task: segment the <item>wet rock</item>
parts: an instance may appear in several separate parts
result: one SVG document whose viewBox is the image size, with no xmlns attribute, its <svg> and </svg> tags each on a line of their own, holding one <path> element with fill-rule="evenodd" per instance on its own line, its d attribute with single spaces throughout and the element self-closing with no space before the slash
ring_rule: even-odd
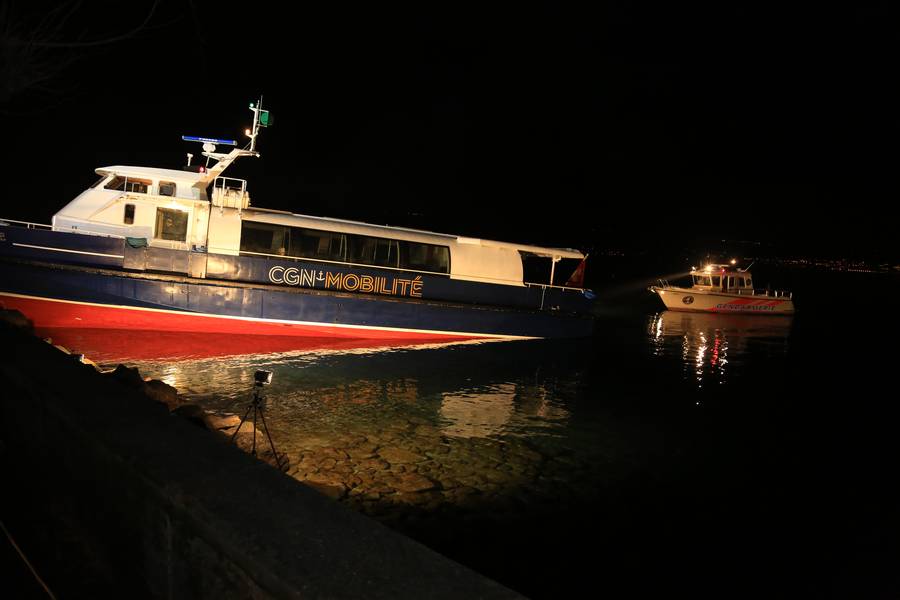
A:
<svg viewBox="0 0 900 600">
<path fill-rule="evenodd" d="M 342 482 L 333 480 L 332 478 L 317 475 L 305 480 L 304 483 L 324 495 L 335 500 L 339 500 L 347 494 L 347 487 Z"/>
<path fill-rule="evenodd" d="M 431 458 L 437 458 L 445 456 L 450 453 L 450 447 L 445 445 L 441 445 L 431 448 L 425 451 L 425 455 Z"/>
<path fill-rule="evenodd" d="M 510 478 L 509 474 L 503 472 L 498 470 L 493 469 L 489 469 L 483 472 L 483 476 L 488 482 L 493 483 L 502 483 L 508 481 Z"/>
<path fill-rule="evenodd" d="M 346 452 L 351 459 L 358 460 L 373 458 L 376 454 L 378 447 L 373 444 L 364 443 L 364 444 L 354 447 L 346 448 Z"/>
<path fill-rule="evenodd" d="M 205 429 L 214 430 L 207 420 L 207 414 L 205 410 L 198 406 L 193 404 L 184 404 L 171 411 L 174 414 L 186 419 L 193 424 Z"/>
<path fill-rule="evenodd" d="M 206 419 L 211 428 L 218 431 L 231 430 L 237 427 L 240 422 L 240 417 L 236 415 L 220 415 L 208 413 Z"/>
<path fill-rule="evenodd" d="M 348 458 L 348 454 L 342 450 L 338 448 L 330 447 L 324 447 L 319 450 L 319 454 L 324 457 L 333 459 L 336 461 L 340 460 L 344 460 Z"/>
<path fill-rule="evenodd" d="M 425 457 L 415 453 L 396 446 L 390 446 L 388 447 L 382 448 L 378 451 L 378 455 L 390 464 L 406 464 L 419 462 L 425 460 Z"/>
<path fill-rule="evenodd" d="M 109 376 L 119 382 L 129 387 L 135 388 L 139 388 L 143 387 L 145 383 L 137 368 L 131 368 L 119 363 L 113 371 L 109 372 Z"/>
<path fill-rule="evenodd" d="M 144 382 L 144 392 L 153 400 L 165 405 L 171 411 L 186 403 L 179 396 L 175 388 L 159 380 L 150 379 Z"/>
<path fill-rule="evenodd" d="M 394 486 L 397 491 L 403 493 L 415 493 L 437 489 L 435 482 L 424 476 L 414 473 L 405 473 L 396 479 L 398 479 Z"/>
<path fill-rule="evenodd" d="M 364 470 L 381 471 L 388 469 L 391 465 L 387 462 L 376 458 L 359 461 L 358 466 L 359 468 Z"/>
</svg>

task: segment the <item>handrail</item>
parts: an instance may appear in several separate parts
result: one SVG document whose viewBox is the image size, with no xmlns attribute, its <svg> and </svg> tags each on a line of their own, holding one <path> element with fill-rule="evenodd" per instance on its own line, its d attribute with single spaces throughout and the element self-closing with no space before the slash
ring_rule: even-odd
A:
<svg viewBox="0 0 900 600">
<path fill-rule="evenodd" d="M 39 228 L 52 230 L 52 225 L 29 222 L 2 218 L 0 218 L 0 223 L 4 224 L 8 224 L 13 223 L 21 225 L 25 225 L 27 229 L 37 229 Z"/>
<path fill-rule="evenodd" d="M 563 286 L 559 286 L 547 284 L 542 284 L 531 282 L 523 282 L 526 287 L 540 287 L 543 289 L 551 288 L 549 289 L 557 289 L 570 290 L 582 292 L 585 288 L 578 288 Z"/>
<path fill-rule="evenodd" d="M 101 237 L 108 237 L 121 239 L 125 239 L 127 236 L 111 233 L 102 233 L 88 230 L 74 229 L 70 231 L 62 230 L 54 230 L 52 225 L 35 223 L 8 219 L 4 219 L 0 218 L 0 226 L 12 223 L 25 226 L 25 229 L 56 231 L 60 233 L 74 233 L 84 235 L 91 235 Z M 78 219 L 79 222 L 90 223 L 91 222 Z"/>
</svg>

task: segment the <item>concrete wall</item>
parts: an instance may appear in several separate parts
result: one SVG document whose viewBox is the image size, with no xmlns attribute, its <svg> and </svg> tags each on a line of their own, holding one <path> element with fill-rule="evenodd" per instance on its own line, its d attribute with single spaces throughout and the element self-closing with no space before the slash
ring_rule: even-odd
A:
<svg viewBox="0 0 900 600">
<path fill-rule="evenodd" d="M 244 453 L 222 439 L 168 412 L 165 407 L 22 331 L 0 326 L 0 393 L 3 415 L 0 424 L 8 480 L 12 472 L 17 480 L 3 490 L 23 500 L 51 497 L 89 534 L 109 562 L 117 592 L 136 597 L 171 598 L 515 598 L 515 593 L 332 501 Z"/>
</svg>

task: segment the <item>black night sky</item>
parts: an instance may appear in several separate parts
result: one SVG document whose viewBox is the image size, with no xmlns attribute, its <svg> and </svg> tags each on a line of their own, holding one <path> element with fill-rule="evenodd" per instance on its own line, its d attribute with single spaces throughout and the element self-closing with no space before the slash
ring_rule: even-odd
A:
<svg viewBox="0 0 900 600">
<path fill-rule="evenodd" d="M 94 180 L 94 167 L 125 163 L 178 169 L 196 148 L 180 140 L 181 134 L 238 138 L 251 119 L 246 105 L 261 93 L 276 122 L 260 136 L 261 161 L 246 159 L 228 174 L 249 179 L 254 205 L 506 240 L 583 248 L 665 249 L 723 239 L 760 241 L 776 252 L 897 260 L 889 209 L 895 200 L 898 127 L 895 64 L 898 39 L 889 3 L 803 8 L 747 3 L 686 6 L 682 3 L 594 3 L 590 9 L 548 4 L 344 5 L 328 3 L 243 3 L 233 8 L 205 1 L 149 2 L 6 2 L 0 12 L 3 50 L 0 97 L 6 148 L 4 217 L 42 222 Z"/>
</svg>

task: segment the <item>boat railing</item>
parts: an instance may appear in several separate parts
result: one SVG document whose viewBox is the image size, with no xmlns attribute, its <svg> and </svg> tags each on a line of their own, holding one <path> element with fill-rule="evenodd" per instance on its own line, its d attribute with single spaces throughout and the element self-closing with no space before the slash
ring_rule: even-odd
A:
<svg viewBox="0 0 900 600">
<path fill-rule="evenodd" d="M 52 230 L 52 225 L 44 224 L 8 219 L 0 219 L 0 225 L 8 225 L 30 229 Z"/>
<path fill-rule="evenodd" d="M 234 208 L 241 210 L 248 208 L 250 204 L 249 195 L 247 191 L 247 181 L 242 179 L 219 176 L 214 180 L 212 192 L 212 205 L 222 208 Z"/>
<path fill-rule="evenodd" d="M 101 237 L 108 237 L 121 239 L 125 239 L 127 236 L 112 233 L 91 231 L 86 229 L 80 229 L 74 228 L 71 230 L 54 230 L 53 225 L 6 219 L 0 219 L 0 227 L 5 226 L 9 226 L 26 229 L 45 231 L 58 231 L 64 233 L 75 233 L 83 235 L 89 235 Z M 82 222 L 90 224 L 90 221 L 82 221 Z"/>
<path fill-rule="evenodd" d="M 782 297 L 787 297 L 792 299 L 792 292 L 784 290 L 772 290 L 768 289 L 764 290 L 748 289 L 746 290 L 738 289 L 733 292 L 742 295 L 762 296 L 779 298 Z"/>
<path fill-rule="evenodd" d="M 542 284 L 530 282 L 525 282 L 525 287 L 539 287 L 544 290 L 549 289 L 558 289 L 562 290 L 573 291 L 581 293 L 584 291 L 583 288 L 577 288 L 573 287 L 561 286 L 546 284 Z"/>
</svg>

